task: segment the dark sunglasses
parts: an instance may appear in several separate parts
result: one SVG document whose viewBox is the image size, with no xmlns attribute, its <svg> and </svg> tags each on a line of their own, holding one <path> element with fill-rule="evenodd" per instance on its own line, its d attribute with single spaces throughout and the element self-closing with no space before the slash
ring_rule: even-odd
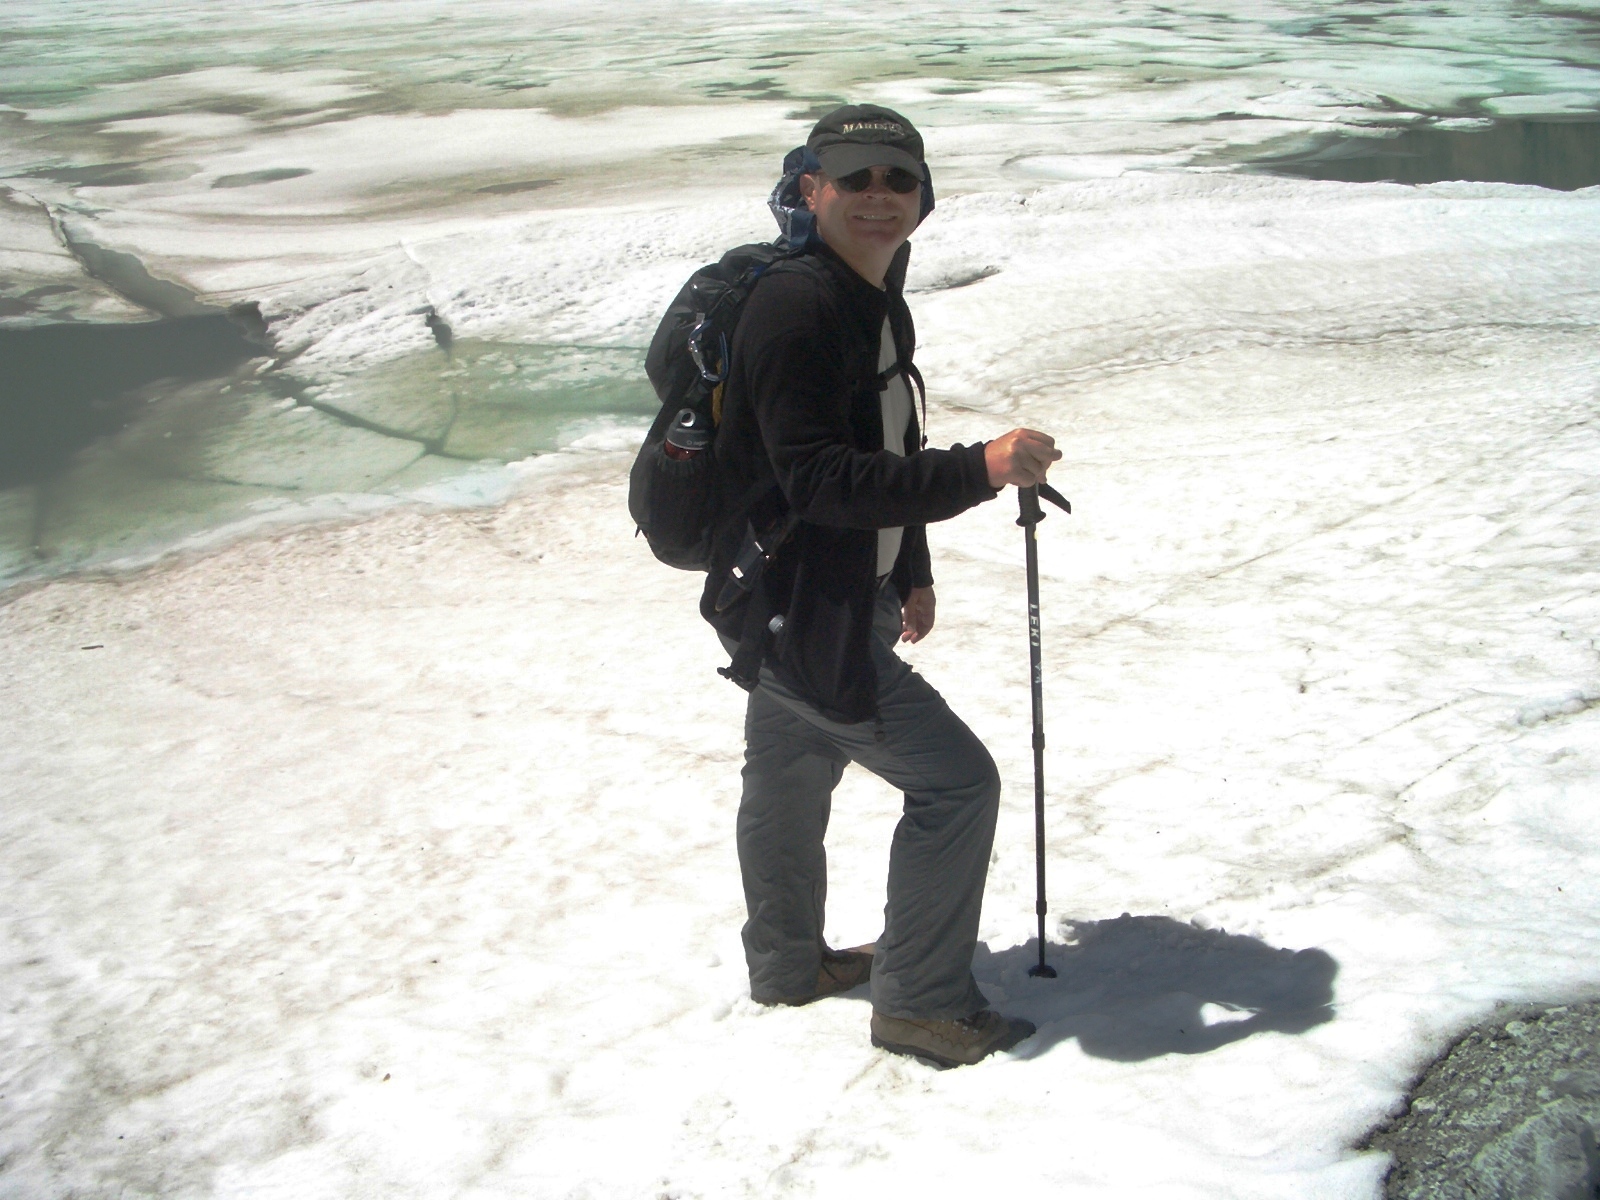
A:
<svg viewBox="0 0 1600 1200">
<path fill-rule="evenodd" d="M 922 182 L 914 173 L 899 167 L 892 167 L 885 171 L 883 182 L 892 192 L 899 194 L 908 194 L 918 189 Z M 872 185 L 873 168 L 869 167 L 835 178 L 834 182 L 841 191 L 849 193 L 860 193 Z"/>
</svg>

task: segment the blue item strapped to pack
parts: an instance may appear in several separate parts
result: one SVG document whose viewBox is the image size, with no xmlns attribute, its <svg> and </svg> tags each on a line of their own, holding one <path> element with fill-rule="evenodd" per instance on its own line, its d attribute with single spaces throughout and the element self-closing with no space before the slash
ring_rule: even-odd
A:
<svg viewBox="0 0 1600 1200">
<path fill-rule="evenodd" d="M 821 171 L 820 163 L 809 148 L 801 146 L 790 151 L 784 159 L 782 176 L 769 197 L 768 205 L 780 229 L 777 245 L 796 253 L 812 248 L 818 239 L 814 216 L 805 205 L 798 182 L 802 175 Z M 935 197 L 930 170 L 924 161 L 919 224 L 935 209 Z"/>
</svg>

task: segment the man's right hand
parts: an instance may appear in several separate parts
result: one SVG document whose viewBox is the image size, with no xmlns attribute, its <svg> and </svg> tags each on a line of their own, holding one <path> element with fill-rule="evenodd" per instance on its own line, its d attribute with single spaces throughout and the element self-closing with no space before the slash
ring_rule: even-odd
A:
<svg viewBox="0 0 1600 1200">
<path fill-rule="evenodd" d="M 997 491 L 1008 485 L 1026 487 L 1045 482 L 1049 465 L 1063 457 L 1050 435 L 1026 428 L 1018 428 L 985 444 L 985 456 L 989 485 Z"/>
</svg>

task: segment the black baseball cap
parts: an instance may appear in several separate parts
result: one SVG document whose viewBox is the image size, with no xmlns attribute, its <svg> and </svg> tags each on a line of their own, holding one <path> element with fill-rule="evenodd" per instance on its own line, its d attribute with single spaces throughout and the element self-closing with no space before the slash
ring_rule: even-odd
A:
<svg viewBox="0 0 1600 1200">
<path fill-rule="evenodd" d="M 902 167 L 923 180 L 927 179 L 922 138 L 909 120 L 889 109 L 869 104 L 841 106 L 817 121 L 806 143 L 826 173 L 836 178 L 873 166 Z"/>
</svg>

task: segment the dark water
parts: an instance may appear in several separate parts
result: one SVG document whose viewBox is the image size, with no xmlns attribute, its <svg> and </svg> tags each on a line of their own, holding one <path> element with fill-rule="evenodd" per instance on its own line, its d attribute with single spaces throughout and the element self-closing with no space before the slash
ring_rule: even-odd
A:
<svg viewBox="0 0 1600 1200">
<path fill-rule="evenodd" d="M 159 379 L 189 382 L 222 376 L 263 351 L 232 318 L 219 314 L 122 325 L 80 324 L 0 329 L 0 488 L 35 482 L 56 474 L 74 453 L 101 437 L 117 432 L 137 416 L 136 390 Z"/>
<path fill-rule="evenodd" d="M 1390 138 L 1340 135 L 1308 153 L 1256 163 L 1256 170 L 1321 180 L 1417 184 L 1447 181 L 1470 181 L 1530 184 L 1558 190 L 1573 190 L 1600 184 L 1600 119 L 1497 119 L 1482 129 L 1455 129 L 1433 125 L 1405 129 Z"/>
<path fill-rule="evenodd" d="M 498 493 L 494 465 L 556 450 L 575 438 L 625 425 L 641 429 L 657 405 L 635 348 L 494 343 L 453 337 L 447 323 L 428 313 L 433 346 L 349 375 L 313 382 L 297 377 L 285 362 L 271 363 L 267 332 L 256 311 L 245 309 L 121 325 L 67 324 L 0 330 L 0 585 L 121 559 L 139 560 L 185 539 L 298 504 L 341 513 L 387 497 L 424 494 L 478 504 Z"/>
</svg>

